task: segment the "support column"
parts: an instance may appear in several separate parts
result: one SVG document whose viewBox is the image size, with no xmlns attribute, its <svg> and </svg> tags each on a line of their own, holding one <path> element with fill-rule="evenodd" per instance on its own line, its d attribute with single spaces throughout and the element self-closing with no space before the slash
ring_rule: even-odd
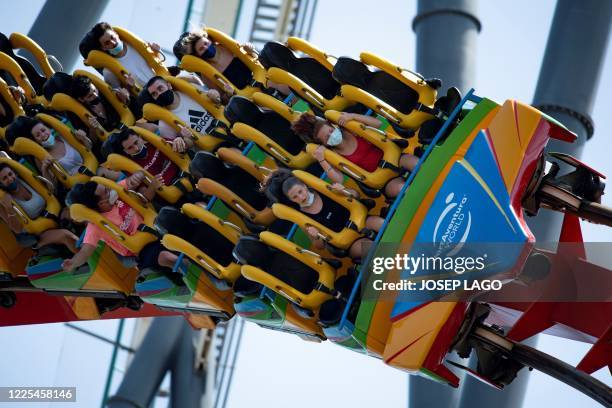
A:
<svg viewBox="0 0 612 408">
<path fill-rule="evenodd" d="M 416 71 L 428 78 L 436 77 L 442 79 L 444 91 L 450 87 L 455 86 L 464 93 L 470 88 L 474 81 L 475 73 L 477 36 L 481 29 L 481 24 L 477 16 L 477 0 L 418 0 L 417 16 L 413 20 L 412 26 L 416 34 Z M 460 389 L 455 389 L 449 386 L 439 384 L 427 379 L 416 376 L 409 376 L 409 407 L 419 407 L 452 408 L 456 407 L 460 396 Z M 465 373 L 458 373 L 462 382 Z M 466 360 L 461 363 L 467 364 Z"/>
<path fill-rule="evenodd" d="M 79 57 L 78 45 L 86 32 L 96 24 L 106 7 L 108 0 L 92 0 L 88 1 L 76 0 L 47 0 L 43 6 L 29 32 L 28 36 L 37 42 L 47 53 L 55 56 L 63 66 L 65 72 L 71 72 Z"/>
</svg>

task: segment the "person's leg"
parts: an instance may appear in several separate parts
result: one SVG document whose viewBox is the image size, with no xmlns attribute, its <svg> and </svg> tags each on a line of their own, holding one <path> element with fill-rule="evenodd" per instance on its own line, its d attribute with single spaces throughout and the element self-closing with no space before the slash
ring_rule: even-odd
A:
<svg viewBox="0 0 612 408">
<path fill-rule="evenodd" d="M 385 187 L 384 189 L 384 193 L 386 197 L 390 198 L 394 198 L 398 196 L 405 182 L 405 180 L 404 179 L 400 177 L 396 177 L 388 182 Z"/>
<path fill-rule="evenodd" d="M 53 230 L 48 230 L 40 234 L 40 238 L 37 244 L 37 247 L 42 247 L 46 245 L 53 244 L 62 244 L 66 246 L 71 252 L 76 253 L 78 252 L 76 245 L 78 238 L 75 234 L 65 229 L 51 229 Z"/>
<path fill-rule="evenodd" d="M 419 160 L 420 159 L 416 156 L 411 154 L 405 153 L 407 154 L 402 154 L 399 161 L 400 167 L 401 167 L 407 170 L 412 171 L 416 166 Z"/>
<path fill-rule="evenodd" d="M 368 216 L 366 219 L 366 228 L 377 232 L 381 229 L 385 219 L 379 216 Z"/>
</svg>

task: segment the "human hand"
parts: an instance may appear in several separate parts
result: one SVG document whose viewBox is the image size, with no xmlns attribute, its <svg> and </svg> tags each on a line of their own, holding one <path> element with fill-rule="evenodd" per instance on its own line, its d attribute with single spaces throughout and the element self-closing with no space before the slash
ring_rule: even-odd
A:
<svg viewBox="0 0 612 408">
<path fill-rule="evenodd" d="M 206 93 L 208 97 L 211 101 L 217 105 L 221 103 L 221 99 L 220 94 L 217 90 L 213 89 L 209 89 Z"/>
<path fill-rule="evenodd" d="M 341 114 L 338 120 L 338 124 L 341 126 L 345 126 L 347 122 L 354 119 L 354 118 L 353 114 L 349 113 L 341 113 Z"/>
<path fill-rule="evenodd" d="M 113 90 L 115 95 L 122 103 L 127 105 L 129 102 L 130 95 L 127 89 L 123 88 L 118 88 Z"/>
<path fill-rule="evenodd" d="M 100 123 L 95 116 L 89 116 L 88 121 L 88 123 L 90 127 L 98 129 L 102 128 L 101 124 Z"/>
<path fill-rule="evenodd" d="M 156 190 L 160 189 L 161 187 L 165 185 L 163 178 L 159 173 L 158 175 L 156 175 L 152 181 L 151 180 L 150 186 Z"/>
<path fill-rule="evenodd" d="M 315 240 L 319 239 L 319 233 L 318 229 L 312 226 L 310 226 L 306 228 L 306 232 L 309 237 L 313 240 Z"/>
<path fill-rule="evenodd" d="M 346 187 L 340 183 L 333 183 L 332 185 L 331 183 L 330 189 L 334 192 L 342 194 L 346 191 Z"/>
<path fill-rule="evenodd" d="M 183 138 L 182 137 L 178 137 L 174 139 L 169 143 L 173 146 L 172 147 L 173 151 L 180 153 L 184 153 L 186 150 L 186 144 Z"/>
<path fill-rule="evenodd" d="M 193 136 L 191 130 L 188 128 L 179 124 L 179 136 L 182 138 L 192 138 Z"/>
<path fill-rule="evenodd" d="M 136 83 L 135 80 L 131 74 L 126 72 L 123 72 L 123 76 L 126 84 L 130 87 L 134 87 Z"/>
<path fill-rule="evenodd" d="M 159 53 L 161 50 L 161 49 L 160 45 L 154 42 L 149 42 L 148 45 L 155 53 Z"/>
<path fill-rule="evenodd" d="M 319 145 L 313 152 L 312 154 L 315 159 L 320 162 L 324 160 L 325 158 L 325 146 L 321 145 Z"/>
<path fill-rule="evenodd" d="M 62 263 L 62 269 L 64 272 L 68 272 L 73 270 L 74 268 L 74 263 L 71 257 L 70 259 L 65 259 Z"/>
<path fill-rule="evenodd" d="M 243 44 L 242 48 L 244 49 L 247 54 L 251 56 L 255 56 L 257 55 L 257 51 L 253 43 L 248 42 L 244 44 Z"/>
</svg>

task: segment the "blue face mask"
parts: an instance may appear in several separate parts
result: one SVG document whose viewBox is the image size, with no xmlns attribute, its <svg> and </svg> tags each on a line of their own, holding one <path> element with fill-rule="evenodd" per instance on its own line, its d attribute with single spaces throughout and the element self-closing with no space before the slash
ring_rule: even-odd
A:
<svg viewBox="0 0 612 408">
<path fill-rule="evenodd" d="M 9 192 L 13 192 L 17 190 L 18 188 L 18 181 L 16 180 L 14 181 L 5 187 Z"/>
<path fill-rule="evenodd" d="M 146 157 L 147 151 L 146 145 L 144 143 L 140 151 L 132 156 L 133 158 L 137 159 L 141 159 L 145 157 Z"/>
<path fill-rule="evenodd" d="M 209 59 L 214 58 L 214 57 L 216 54 L 216 47 L 211 43 L 207 49 L 200 57 L 204 59 Z"/>
<path fill-rule="evenodd" d="M 52 129 L 49 136 L 45 141 L 41 142 L 41 145 L 46 148 L 50 148 L 54 146 L 55 142 L 56 135 L 56 131 Z"/>
<path fill-rule="evenodd" d="M 330 135 L 328 139 L 326 144 L 331 147 L 333 147 L 337 146 L 341 143 L 343 139 L 341 130 L 338 128 L 334 128 L 333 132 Z"/>
<path fill-rule="evenodd" d="M 122 52 L 123 50 L 123 43 L 120 39 L 117 44 L 114 48 L 107 50 L 111 55 L 116 56 Z"/>
</svg>

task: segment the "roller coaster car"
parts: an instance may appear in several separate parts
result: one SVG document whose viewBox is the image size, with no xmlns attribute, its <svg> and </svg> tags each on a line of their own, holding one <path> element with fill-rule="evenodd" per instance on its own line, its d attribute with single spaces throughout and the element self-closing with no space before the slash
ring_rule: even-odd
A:
<svg viewBox="0 0 612 408">
<path fill-rule="evenodd" d="M 223 105 L 218 105 L 213 102 L 206 96 L 202 90 L 182 79 L 169 76 L 164 76 L 165 80 L 170 83 L 173 89 L 188 96 L 196 102 L 215 118 L 208 129 L 197 131 L 191 128 L 190 124 L 185 122 L 168 110 L 152 103 L 145 103 L 143 107 L 143 116 L 146 120 L 153 121 L 161 120 L 174 128 L 176 132 L 180 131 L 180 125 L 191 130 L 194 139 L 194 143 L 198 149 L 209 151 L 213 151 L 224 142 L 228 141 L 234 144 L 235 140 L 229 131 L 229 123 L 224 114 L 224 109 Z"/>
<path fill-rule="evenodd" d="M 220 219 L 209 212 L 195 205 L 185 204 L 180 212 L 177 208 L 165 207 L 161 209 L 155 223 L 156 228 L 163 234 L 162 245 L 169 250 L 181 253 L 171 275 L 181 276 L 183 284 L 177 284 L 175 278 L 159 271 L 142 270 L 136 288 L 138 294 L 147 302 L 156 304 L 164 309 L 184 310 L 215 315 L 228 320 L 235 312 L 233 306 L 233 293 L 230 289 L 233 282 L 240 274 L 240 267 L 232 261 L 232 249 L 240 234 L 227 222 Z M 185 263 L 183 256 L 187 257 L 190 262 Z"/>
<path fill-rule="evenodd" d="M 268 80 L 287 85 L 302 98 L 318 111 L 333 110 L 344 110 L 355 103 L 340 95 L 340 84 L 333 78 L 332 73 L 335 57 L 327 54 L 306 41 L 295 37 L 289 37 L 286 45 L 276 42 L 269 42 L 265 44 L 259 55 L 259 60 L 267 70 Z M 293 51 L 303 52 L 306 57 L 297 57 Z"/>
<path fill-rule="evenodd" d="M 266 70 L 259 62 L 257 57 L 249 55 L 243 48 L 241 44 L 225 34 L 212 28 L 205 29 L 211 40 L 220 44 L 234 55 L 234 58 L 238 58 L 242 64 L 250 70 L 252 74 L 251 80 L 245 85 L 233 83 L 206 61 L 193 55 L 185 55 L 181 60 L 180 64 L 181 68 L 191 72 L 196 72 L 214 83 L 218 89 L 222 90 L 228 86 L 232 88 L 235 94 L 242 96 L 249 97 L 254 93 L 260 91 L 267 86 Z"/>
<path fill-rule="evenodd" d="M 2 75 L 3 79 L 19 86 L 24 90 L 28 103 L 32 104 L 41 103 L 41 104 L 45 102 L 44 97 L 42 97 L 42 83 L 40 86 L 40 94 L 39 94 L 22 68 L 10 55 L 0 51 L 0 72 Z"/>
<path fill-rule="evenodd" d="M 42 177 L 35 174 L 29 169 L 18 162 L 11 159 L 5 155 L 0 155 L 0 163 L 8 165 L 22 181 L 26 183 L 44 199 L 46 204 L 43 212 L 36 219 L 31 219 L 18 203 L 13 200 L 12 205 L 13 209 L 19 218 L 23 226 L 24 231 L 28 233 L 37 235 L 49 229 L 58 227 L 58 219 L 61 209 L 60 203 L 52 193 L 50 182 Z M 4 190 L 0 190 L 0 198 L 4 197 L 5 193 Z"/>
<path fill-rule="evenodd" d="M 237 247 L 233 254 L 243 263 L 241 272 L 244 277 L 267 287 L 286 298 L 300 307 L 307 310 L 310 317 L 315 317 L 322 303 L 330 299 L 342 297 L 341 293 L 333 287 L 336 279 L 336 270 L 318 254 L 307 250 L 271 232 L 265 231 L 260 234 L 258 238 L 250 236 L 242 237 L 243 241 L 251 241 L 248 246 L 250 254 L 240 249 L 245 245 Z M 257 251 L 253 250 L 253 245 L 258 245 Z"/>
<path fill-rule="evenodd" d="M 0 51 L 6 54 L 16 62 L 17 62 L 38 95 L 42 95 L 42 88 L 45 82 L 55 71 L 51 66 L 51 62 L 55 63 L 61 70 L 61 65 L 54 56 L 49 55 L 35 42 L 30 38 L 20 33 L 12 33 L 8 39 L 4 34 L 0 33 Z M 31 53 L 34 57 L 39 66 L 42 71 L 43 75 L 25 58 L 17 55 L 13 51 L 17 49 L 23 49 Z"/>
<path fill-rule="evenodd" d="M 76 70 L 73 74 L 74 78 L 81 76 L 89 78 L 102 96 L 110 103 L 112 107 L 119 116 L 120 120 L 120 125 L 116 127 L 118 128 L 122 125 L 129 126 L 134 125 L 135 120 L 134 116 L 127 106 L 120 101 L 114 93 L 111 86 L 95 75 L 83 70 Z M 68 111 L 72 112 L 78 116 L 85 125 L 90 126 L 90 119 L 97 117 L 81 103 L 64 92 L 54 94 L 49 107 L 58 111 Z M 96 130 L 99 139 L 103 141 L 107 139 L 109 135 L 115 131 L 113 128 L 107 129 L 100 125 Z"/>
<path fill-rule="evenodd" d="M 191 173 L 198 178 L 197 187 L 204 194 L 215 196 L 221 200 L 230 208 L 250 222 L 264 226 L 271 224 L 275 219 L 271 209 L 268 205 L 268 199 L 259 190 L 260 184 L 270 170 L 265 169 L 235 150 L 227 148 L 220 148 L 217 152 L 217 157 L 208 152 L 198 152 L 193 160 L 200 174 Z"/>
<path fill-rule="evenodd" d="M 25 115 L 25 112 L 21 106 L 17 102 L 14 98 L 7 84 L 4 80 L 0 78 L 0 103 L 3 107 L 5 111 L 7 116 L 4 120 L 7 124 L 7 126 L 0 126 L 0 138 L 3 138 L 7 127 L 17 116 L 21 116 Z"/>
<path fill-rule="evenodd" d="M 193 187 L 189 177 L 189 168 L 190 160 L 186 154 L 174 152 L 171 146 L 167 143 L 159 136 L 145 129 L 132 125 L 131 129 L 147 143 L 165 155 L 172 163 L 178 167 L 180 171 L 176 178 L 171 185 L 161 185 L 156 192 L 157 195 L 168 203 L 174 204 L 186 193 L 193 191 Z M 108 155 L 106 162 L 102 166 L 117 171 L 127 172 L 131 175 L 141 170 L 145 175 L 144 183 L 148 185 L 156 178 L 150 172 L 126 156 L 114 153 Z"/>
<path fill-rule="evenodd" d="M 296 224 L 304 230 L 311 226 L 316 228 L 319 232 L 319 237 L 325 242 L 333 248 L 344 250 L 348 249 L 355 240 L 363 236 L 362 231 L 365 227 L 365 221 L 368 215 L 368 210 L 365 205 L 351 197 L 334 192 L 330 188 L 330 184 L 323 180 L 303 171 L 298 170 L 294 170 L 293 174 L 310 188 L 315 190 L 320 194 L 325 197 L 332 200 L 346 209 L 347 219 L 345 226 L 339 231 L 335 231 L 316 221 L 311 218 L 306 214 L 287 205 L 279 203 L 273 204 L 272 208 L 274 215 L 278 218 L 290 221 Z"/>
<path fill-rule="evenodd" d="M 343 156 L 326 147 L 325 150 L 325 159 L 334 167 L 340 170 L 359 183 L 371 189 L 379 190 L 383 188 L 388 181 L 396 177 L 404 175 L 407 171 L 400 167 L 399 159 L 403 152 L 402 147 L 406 144 L 404 140 L 393 137 L 379 129 L 368 126 L 353 120 L 347 122 L 343 127 L 356 136 L 364 139 L 383 152 L 383 156 L 377 167 L 374 171 L 368 171 L 348 160 Z M 332 111 L 326 111 L 325 118 L 337 124 L 342 112 Z M 313 144 L 307 144 L 307 151 L 312 154 L 321 145 Z"/>
<path fill-rule="evenodd" d="M 225 110 L 226 117 L 232 124 L 232 133 L 241 139 L 253 142 L 285 166 L 300 169 L 305 169 L 315 163 L 315 159 L 305 151 L 305 144 L 291 129 L 291 123 L 299 118 L 300 113 L 295 111 L 283 103 L 268 95 L 261 93 L 254 93 L 252 102 L 246 98 L 237 96 L 231 98 Z"/>
<path fill-rule="evenodd" d="M 415 130 L 428 120 L 444 113 L 434 108 L 438 89 L 441 84 L 438 80 L 427 80 L 418 74 L 394 64 L 373 54 L 364 52 L 360 54 L 361 62 L 347 57 L 340 57 L 333 68 L 333 77 L 342 85 L 341 92 L 346 99 L 363 104 L 384 117 L 394 126 L 411 130 Z M 377 71 L 372 71 L 368 66 L 373 66 Z"/>
<path fill-rule="evenodd" d="M 57 131 L 64 141 L 69 144 L 78 151 L 83 160 L 83 164 L 74 175 L 70 175 L 56 159 L 51 158 L 51 167 L 53 172 L 59 181 L 65 186 L 69 188 L 77 183 L 86 182 L 91 176 L 95 175 L 98 168 L 98 163 L 97 159 L 91 150 L 85 146 L 74 137 L 73 130 L 54 117 L 49 115 L 40 113 L 35 116 L 47 126 Z M 40 162 L 51 156 L 42 146 L 30 139 L 25 137 L 17 137 L 10 149 L 15 153 L 22 156 L 31 156 Z"/>
</svg>

